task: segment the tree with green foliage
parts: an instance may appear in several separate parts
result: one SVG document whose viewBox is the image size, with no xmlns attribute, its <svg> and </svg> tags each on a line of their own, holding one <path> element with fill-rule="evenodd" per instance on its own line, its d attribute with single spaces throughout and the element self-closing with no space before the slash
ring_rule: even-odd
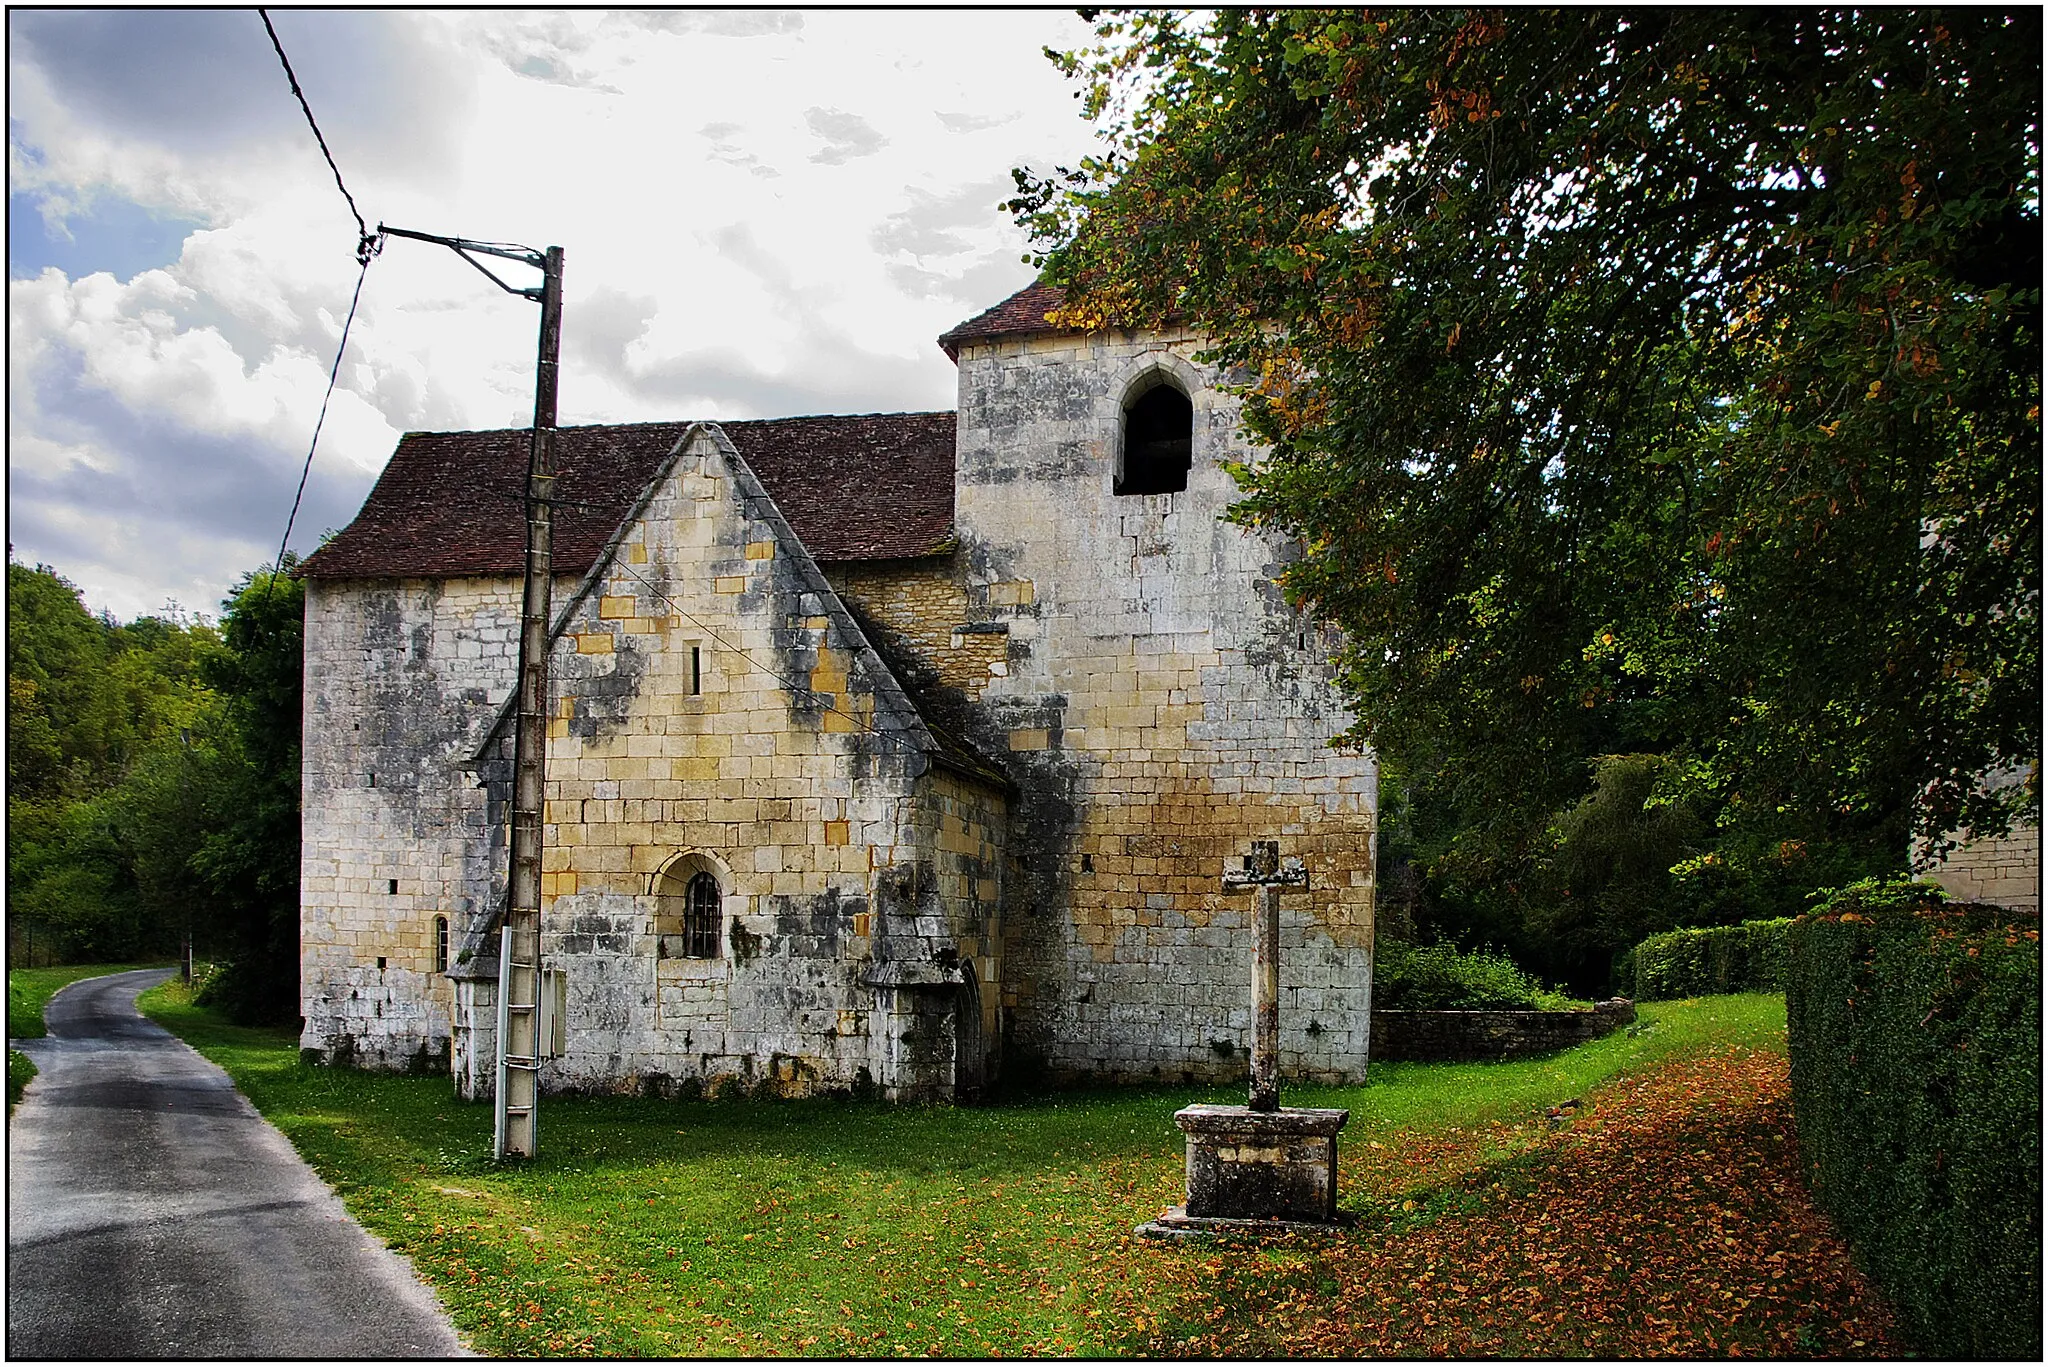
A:
<svg viewBox="0 0 2048 1367">
<path fill-rule="evenodd" d="M 202 662 L 220 646 L 212 627 L 179 616 L 143 617 L 125 626 L 87 611 L 76 587 L 47 567 L 9 563 L 8 853 L 9 915 L 22 954 L 35 957 L 120 959 L 169 950 L 181 934 L 189 908 L 140 894 L 134 864 L 134 815 L 122 791 L 133 775 L 198 726 L 215 702 L 202 677 Z"/>
<path fill-rule="evenodd" d="M 1271 454 L 1237 474 L 1247 495 L 1236 517 L 1297 536 L 1305 550 L 1283 579 L 1289 594 L 1345 629 L 1341 681 L 1368 741 L 1443 845 L 1455 836 L 1499 884 L 1539 866 L 1604 754 L 1664 755 L 1659 800 L 1681 800 L 1741 849 L 1831 848 L 1881 867 L 1902 862 L 1908 832 L 2000 831 L 2039 791 L 1990 788 L 1983 775 L 2040 756 L 2040 18 L 2038 10 L 1719 9 L 1116 12 L 1100 21 L 1092 51 L 1057 55 L 1108 130 L 1108 152 L 1052 178 L 1021 172 L 1014 209 L 1036 238 L 1070 326 L 1187 322 L 1242 381 L 1244 424 Z"/>
<path fill-rule="evenodd" d="M 288 563 L 283 575 L 264 570 L 245 575 L 226 604 L 219 630 L 176 613 L 122 624 L 88 612 L 76 588 L 45 566 L 10 565 L 8 915 L 16 943 L 46 961 L 118 960 L 172 951 L 189 932 L 226 960 L 208 990 L 232 1017 L 245 1023 L 290 1020 L 297 1008 L 300 694 L 303 592 Z"/>
<path fill-rule="evenodd" d="M 241 1023 L 290 1021 L 298 1010 L 300 794 L 303 584 L 291 575 L 289 555 L 282 573 L 267 569 L 246 574 L 226 603 L 222 626 L 223 650 L 205 660 L 207 679 L 224 700 L 222 733 L 199 765 L 217 802 L 189 862 L 190 872 L 210 895 L 210 914 L 227 962 L 208 988 L 208 999 Z"/>
</svg>

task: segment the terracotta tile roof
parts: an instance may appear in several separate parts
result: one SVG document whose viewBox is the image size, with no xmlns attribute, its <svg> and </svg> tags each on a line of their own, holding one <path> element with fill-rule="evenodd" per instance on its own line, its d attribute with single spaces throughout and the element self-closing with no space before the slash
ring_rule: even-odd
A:
<svg viewBox="0 0 2048 1367">
<path fill-rule="evenodd" d="M 720 424 L 811 553 L 821 561 L 909 558 L 933 552 L 952 536 L 955 414 L 943 412 L 732 421 Z M 523 491 L 530 435 L 527 429 L 405 434 L 354 522 L 303 564 L 303 575 L 321 578 L 446 577 L 520 573 L 524 557 Z M 561 428 L 557 433 L 554 563 L 558 573 L 582 574 L 590 566 L 689 423 L 672 422 Z"/>
<path fill-rule="evenodd" d="M 931 553 L 952 538 L 954 514 L 956 414 L 945 412 L 841 417 L 810 417 L 721 423 L 724 430 L 814 557 L 825 562 L 908 558 Z"/>
<path fill-rule="evenodd" d="M 994 307 L 960 324 L 936 340 L 949 356 L 957 361 L 959 344 L 965 341 L 1060 331 L 1046 320 L 1046 314 L 1064 301 L 1064 291 L 1058 287 L 1035 282 Z"/>
</svg>

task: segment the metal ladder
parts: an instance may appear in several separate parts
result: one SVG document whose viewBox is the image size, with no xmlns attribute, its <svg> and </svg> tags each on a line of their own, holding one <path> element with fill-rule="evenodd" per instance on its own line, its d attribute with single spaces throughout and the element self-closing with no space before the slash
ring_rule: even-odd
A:
<svg viewBox="0 0 2048 1367">
<path fill-rule="evenodd" d="M 497 1003 L 497 1051 L 494 1156 L 500 1160 L 508 1156 L 530 1157 L 537 1151 L 536 1108 L 541 1047 L 540 1023 L 539 931 L 516 931 L 508 925 L 501 930 Z"/>
</svg>

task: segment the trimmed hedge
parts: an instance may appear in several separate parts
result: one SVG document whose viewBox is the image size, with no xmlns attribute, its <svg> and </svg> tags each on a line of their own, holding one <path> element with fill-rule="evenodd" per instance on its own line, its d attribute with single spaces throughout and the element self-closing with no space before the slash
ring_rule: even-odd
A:
<svg viewBox="0 0 2048 1367">
<path fill-rule="evenodd" d="M 1946 903 L 1933 885 L 1867 881 L 1842 890 L 1790 929 L 1786 989 L 1794 1114 L 1809 1186 L 1898 1311 L 1904 1328 L 1938 1356 L 2040 1359 L 2042 1347 L 2041 955 L 2039 918 L 1994 907 Z"/>
<path fill-rule="evenodd" d="M 1750 991 L 1781 991 L 1785 985 L 1786 933 L 1792 922 L 1790 917 L 1715 927 L 1676 930 L 1649 937 L 1632 951 L 1633 997 L 1636 1001 L 1661 1000 Z"/>
<path fill-rule="evenodd" d="M 1487 950 L 1461 951 L 1449 944 L 1411 946 L 1389 941 L 1382 945 L 1374 970 L 1372 1006 L 1376 1010 L 1569 1010 L 1585 1005 L 1547 988 L 1503 954 Z"/>
</svg>

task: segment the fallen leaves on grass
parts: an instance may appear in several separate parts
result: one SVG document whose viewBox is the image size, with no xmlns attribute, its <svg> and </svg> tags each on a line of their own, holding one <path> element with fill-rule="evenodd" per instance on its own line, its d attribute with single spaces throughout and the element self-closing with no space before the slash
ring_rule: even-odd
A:
<svg viewBox="0 0 2048 1367">
<path fill-rule="evenodd" d="M 1900 1351 L 1889 1321 L 1800 1183 L 1785 1059 L 1769 1052 L 1712 1054 L 1616 1082 L 1577 1120 L 1505 1166 L 1470 1167 L 1439 1218 L 1417 1225 L 1396 1215 L 1318 1250 L 1275 1252 L 1196 1273 L 1204 1285 L 1177 1298 L 1181 1332 L 1167 1331 L 1142 1344 L 1146 1352 L 1200 1357 L 1271 1356 L 1882 1357 Z M 1457 1157 L 1434 1143 L 1392 1169 L 1454 1171 Z M 1499 1147 L 1500 1137 L 1474 1134 L 1473 1144 Z"/>
</svg>

